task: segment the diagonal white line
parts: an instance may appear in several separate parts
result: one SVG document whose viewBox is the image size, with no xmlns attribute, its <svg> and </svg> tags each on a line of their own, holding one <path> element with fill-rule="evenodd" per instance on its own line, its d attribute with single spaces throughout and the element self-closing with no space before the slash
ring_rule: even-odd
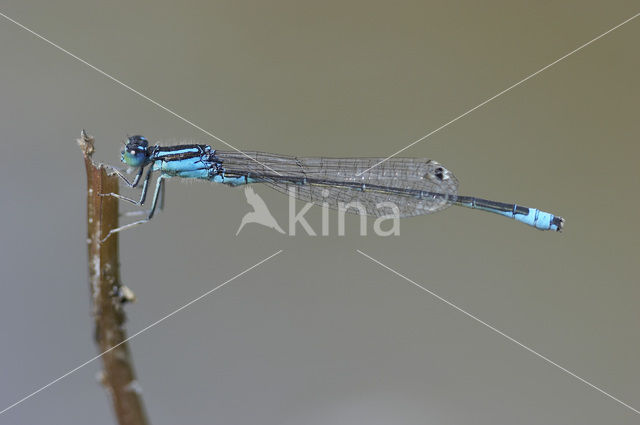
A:
<svg viewBox="0 0 640 425">
<path fill-rule="evenodd" d="M 639 415 L 640 411 L 631 406 L 574 373 L 534 350 L 484 321 L 447 300 L 395 270 L 359 250 L 355 250 L 360 254 L 419 288 L 472 319 L 488 328 L 512 342 L 559 369 L 613 400 L 629 409 Z"/>
<path fill-rule="evenodd" d="M 94 70 L 151 103 L 181 120 L 234 150 L 278 175 L 282 175 L 279 172 L 264 164 L 217 136 L 201 127 L 151 98 L 142 93 L 116 78 L 106 72 L 74 54 L 17 21 L 11 18 L 0 11 L 0 16 L 20 27 L 52 46 Z"/>
<path fill-rule="evenodd" d="M 360 176 L 395 156 L 427 138 L 476 110 L 537 75 L 584 48 L 636 18 L 640 16 L 640 12 L 631 17 L 603 33 L 566 54 L 540 69 L 514 84 L 510 86 L 460 115 L 411 143 L 384 159 L 378 162 L 371 167 L 355 175 Z"/>
<path fill-rule="evenodd" d="M 201 295 L 158 320 L 145 327 L 112 347 L 97 355 L 52 381 L 0 411 L 0 415 L 20 404 L 75 372 L 123 344 L 167 319 L 224 286 L 274 257 L 283 251 L 278 249 L 278 251 L 217 286 Z"/>
</svg>

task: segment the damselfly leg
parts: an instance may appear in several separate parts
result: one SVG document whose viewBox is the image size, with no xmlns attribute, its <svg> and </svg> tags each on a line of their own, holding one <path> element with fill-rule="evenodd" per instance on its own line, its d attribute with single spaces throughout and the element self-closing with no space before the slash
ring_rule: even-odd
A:
<svg viewBox="0 0 640 425">
<path fill-rule="evenodd" d="M 103 244 L 111 235 L 147 222 L 153 217 L 156 207 L 163 209 L 164 203 L 164 177 L 161 173 L 156 182 L 156 186 L 154 192 L 151 206 L 149 210 L 135 211 L 123 214 L 126 216 L 146 215 L 146 218 L 127 224 L 111 230 L 107 234 L 101 241 Z M 100 196 L 110 196 L 127 201 L 136 205 L 143 205 L 145 201 L 150 179 L 154 169 L 150 166 L 143 182 L 142 192 L 139 201 L 122 195 L 114 193 L 110 193 L 100 194 Z M 133 184 L 129 184 L 126 178 L 121 174 L 117 173 L 130 187 L 136 187 L 143 172 L 142 167 L 134 180 Z"/>
</svg>

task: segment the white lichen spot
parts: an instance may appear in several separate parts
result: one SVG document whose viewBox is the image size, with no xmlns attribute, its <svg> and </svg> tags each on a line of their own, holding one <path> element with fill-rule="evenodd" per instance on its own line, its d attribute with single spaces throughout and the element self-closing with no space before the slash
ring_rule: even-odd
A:
<svg viewBox="0 0 640 425">
<path fill-rule="evenodd" d="M 121 285 L 119 292 L 120 298 L 127 302 L 135 302 L 136 298 L 135 294 L 131 289 L 124 285 Z"/>
<path fill-rule="evenodd" d="M 96 253 L 92 258 L 91 262 L 93 266 L 93 275 L 91 280 L 94 303 L 94 306 L 100 294 L 100 256 Z"/>
<path fill-rule="evenodd" d="M 142 388 L 140 384 L 137 380 L 132 380 L 130 383 L 125 386 L 125 391 L 128 391 L 133 392 L 139 395 L 142 395 Z"/>
</svg>

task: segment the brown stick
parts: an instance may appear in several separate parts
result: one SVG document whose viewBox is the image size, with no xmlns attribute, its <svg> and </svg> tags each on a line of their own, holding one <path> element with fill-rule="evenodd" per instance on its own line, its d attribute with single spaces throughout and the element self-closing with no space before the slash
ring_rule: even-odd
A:
<svg viewBox="0 0 640 425">
<path fill-rule="evenodd" d="M 87 176 L 88 251 L 89 257 L 89 288 L 92 296 L 95 327 L 95 339 L 103 362 L 102 383 L 110 395 L 116 417 L 120 425 L 147 425 L 147 420 L 142 398 L 139 393 L 131 356 L 128 347 L 124 325 L 126 319 L 122 302 L 133 300 L 133 293 L 120 282 L 119 270 L 118 233 L 111 235 L 105 242 L 101 244 L 102 235 L 107 235 L 110 230 L 118 227 L 118 202 L 117 198 L 98 196 L 103 193 L 118 193 L 118 176 L 108 175 L 104 167 L 93 162 L 94 138 L 83 131 L 78 143 L 83 151 Z"/>
</svg>

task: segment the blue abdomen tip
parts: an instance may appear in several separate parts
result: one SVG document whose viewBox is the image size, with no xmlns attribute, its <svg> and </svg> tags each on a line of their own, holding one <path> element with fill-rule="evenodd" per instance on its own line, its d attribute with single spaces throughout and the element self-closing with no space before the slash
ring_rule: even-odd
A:
<svg viewBox="0 0 640 425">
<path fill-rule="evenodd" d="M 530 208 L 529 213 L 525 215 L 521 214 L 516 214 L 514 218 L 519 221 L 542 230 L 548 230 L 561 231 L 564 224 L 564 219 L 561 217 L 557 217 L 552 214 L 532 208 Z"/>
</svg>

